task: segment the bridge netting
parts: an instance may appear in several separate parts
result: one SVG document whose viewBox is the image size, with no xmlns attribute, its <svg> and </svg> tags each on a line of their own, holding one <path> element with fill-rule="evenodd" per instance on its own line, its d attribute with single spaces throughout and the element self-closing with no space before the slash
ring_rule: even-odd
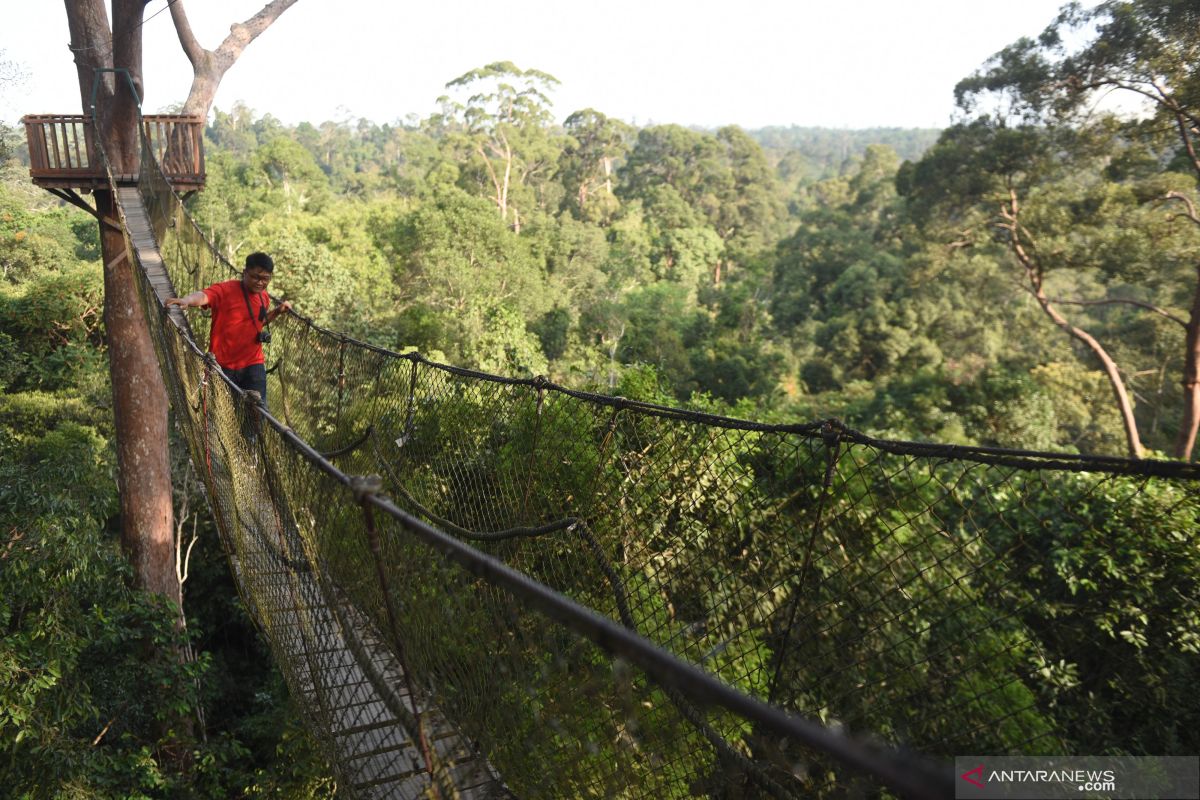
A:
<svg viewBox="0 0 1200 800">
<path fill-rule="evenodd" d="M 487 792 L 520 797 L 671 797 L 946 796 L 948 759 L 965 754 L 1185 754 L 1200 749 L 1194 690 L 1200 683 L 1200 470 L 1196 465 L 880 441 L 830 421 L 793 425 L 758 424 L 457 368 L 361 343 L 291 313 L 276 320 L 268 352 L 270 413 L 262 413 L 203 356 L 207 319 L 193 311 L 189 328 L 173 322 L 144 278 L 143 296 L 178 425 L 206 489 L 245 602 L 257 617 L 316 737 L 339 770 L 339 738 L 371 727 L 323 674 L 321 629 L 338 629 L 364 664 L 382 647 L 401 669 L 368 676 L 413 736 L 404 758 L 429 777 L 418 792 L 450 798 L 471 788 L 435 728 L 450 728 L 493 779 Z M 238 274 L 203 235 L 152 160 L 145 159 L 139 188 L 164 265 L 179 296 Z M 348 795 L 373 796 L 371 786 L 346 784 Z"/>
</svg>

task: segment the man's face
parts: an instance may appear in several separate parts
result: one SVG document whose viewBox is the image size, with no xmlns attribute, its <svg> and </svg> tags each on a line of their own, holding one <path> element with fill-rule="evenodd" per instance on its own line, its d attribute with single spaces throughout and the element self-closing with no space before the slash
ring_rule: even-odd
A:
<svg viewBox="0 0 1200 800">
<path fill-rule="evenodd" d="M 260 292 L 266 290 L 272 277 L 272 273 L 266 271 L 259 267 L 251 267 L 245 269 L 242 274 L 243 283 L 250 292 Z"/>
</svg>

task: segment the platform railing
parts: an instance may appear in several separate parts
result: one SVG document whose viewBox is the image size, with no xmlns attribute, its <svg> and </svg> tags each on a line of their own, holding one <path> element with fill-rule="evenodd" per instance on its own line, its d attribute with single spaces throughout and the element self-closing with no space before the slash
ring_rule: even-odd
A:
<svg viewBox="0 0 1200 800">
<path fill-rule="evenodd" d="M 30 159 L 30 174 L 35 184 L 46 187 L 91 189 L 104 187 L 106 179 L 103 166 L 95 149 L 93 120 L 90 116 L 48 114 L 23 116 Z M 203 118 L 175 115 L 147 115 L 142 118 L 148 141 L 154 156 L 177 191 L 182 193 L 202 188 L 205 182 L 205 167 L 203 147 Z"/>
<path fill-rule="evenodd" d="M 201 188 L 205 181 L 205 168 L 203 146 L 203 119 L 199 117 L 188 117 L 176 115 L 145 115 L 143 121 L 146 137 L 154 156 L 177 191 L 188 188 Z"/>
<path fill-rule="evenodd" d="M 28 115 L 22 118 L 25 127 L 30 159 L 30 175 L 35 179 L 98 179 L 103 177 L 103 167 L 94 153 L 93 122 L 91 118 L 80 115 Z"/>
</svg>

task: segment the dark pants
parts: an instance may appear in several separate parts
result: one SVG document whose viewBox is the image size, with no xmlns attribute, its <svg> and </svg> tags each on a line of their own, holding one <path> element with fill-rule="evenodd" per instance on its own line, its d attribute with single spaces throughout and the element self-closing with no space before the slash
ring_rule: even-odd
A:
<svg viewBox="0 0 1200 800">
<path fill-rule="evenodd" d="M 222 368 L 225 375 L 237 386 L 244 391 L 256 391 L 261 395 L 263 409 L 267 409 L 267 384 L 265 366 L 261 363 L 238 369 L 232 369 Z"/>
</svg>

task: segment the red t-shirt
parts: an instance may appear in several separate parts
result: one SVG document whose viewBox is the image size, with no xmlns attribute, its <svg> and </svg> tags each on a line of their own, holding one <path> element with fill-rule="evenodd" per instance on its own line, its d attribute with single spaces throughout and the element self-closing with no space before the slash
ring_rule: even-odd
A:
<svg viewBox="0 0 1200 800">
<path fill-rule="evenodd" d="M 262 346 L 257 337 L 264 325 L 262 317 L 269 308 L 270 300 L 267 292 L 252 293 L 244 289 L 240 278 L 211 285 L 204 290 L 208 307 L 213 311 L 210 338 L 210 350 L 215 356 L 219 365 L 227 369 L 240 369 L 265 362 Z"/>
</svg>

